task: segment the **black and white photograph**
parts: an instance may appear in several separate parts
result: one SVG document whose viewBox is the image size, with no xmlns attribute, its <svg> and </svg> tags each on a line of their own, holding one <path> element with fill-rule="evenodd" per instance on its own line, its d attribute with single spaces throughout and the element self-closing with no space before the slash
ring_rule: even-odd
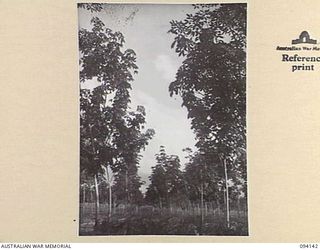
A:
<svg viewBox="0 0 320 250">
<path fill-rule="evenodd" d="M 142 235 L 249 236 L 248 220 L 247 185 L 246 72 L 247 3 L 197 4 L 142 4 L 78 3 L 78 12 L 80 132 L 79 201 L 79 236 Z"/>
</svg>

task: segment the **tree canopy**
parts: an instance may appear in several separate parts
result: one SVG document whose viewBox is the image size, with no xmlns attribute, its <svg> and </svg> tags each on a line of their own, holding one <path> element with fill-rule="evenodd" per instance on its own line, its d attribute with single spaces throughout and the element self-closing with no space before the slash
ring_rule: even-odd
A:
<svg viewBox="0 0 320 250">
<path fill-rule="evenodd" d="M 181 166 L 179 157 L 175 155 L 168 155 L 165 150 L 165 146 L 161 146 L 159 152 L 156 156 L 156 165 L 152 167 L 152 172 L 149 178 L 150 180 L 150 184 L 147 190 L 146 195 L 146 201 L 153 204 L 158 204 L 160 207 L 165 206 L 169 206 L 178 203 L 181 196 L 185 195 L 184 183 L 183 176 L 182 172 L 180 168 Z"/>
<path fill-rule="evenodd" d="M 86 172 L 90 175 L 100 174 L 105 166 L 110 166 L 116 177 L 115 181 L 117 185 L 128 185 L 121 188 L 127 190 L 133 194 L 137 194 L 141 185 L 137 174 L 140 158 L 140 151 L 144 149 L 148 142 L 154 135 L 154 130 L 150 129 L 144 129 L 146 111 L 143 106 L 137 106 L 135 111 L 130 108 L 130 96 L 131 84 L 133 80 L 133 74 L 137 73 L 136 56 L 135 52 L 131 49 L 124 50 L 123 48 L 125 41 L 123 35 L 119 32 L 114 32 L 106 27 L 99 18 L 95 17 L 91 19 L 92 30 L 80 29 L 79 34 L 80 62 L 80 82 L 82 83 L 88 80 L 92 80 L 96 81 L 100 84 L 93 90 L 80 88 L 80 140 L 81 162 L 81 170 Z M 121 183 L 124 177 L 126 180 L 126 184 Z M 128 190 L 128 186 L 133 187 Z"/>
<path fill-rule="evenodd" d="M 185 20 L 171 20 L 169 33 L 174 36 L 171 47 L 183 60 L 176 74 L 175 80 L 169 84 L 168 92 L 171 97 L 179 95 L 182 99 L 182 107 L 186 108 L 196 140 L 195 151 L 188 148 L 183 150 L 187 155 L 187 162 L 183 165 L 177 155 L 167 153 L 165 146 L 161 146 L 159 151 L 155 156 L 155 164 L 151 168 L 150 182 L 145 195 L 141 191 L 141 187 L 144 183 L 138 174 L 142 157 L 141 153 L 155 134 L 155 130 L 146 128 L 146 109 L 143 105 L 131 106 L 131 91 L 134 84 L 134 75 L 138 74 L 137 55 L 133 49 L 126 49 L 124 35 L 107 27 L 99 17 L 92 17 L 90 28 L 79 28 L 80 70 L 80 174 L 82 202 L 94 201 L 96 208 L 95 226 L 111 232 L 113 227 L 117 230 L 123 226 L 126 235 L 132 222 L 130 215 L 139 214 L 144 230 L 148 230 L 149 225 L 139 211 L 145 211 L 152 216 L 154 212 L 163 215 L 163 211 L 170 212 L 175 216 L 169 220 L 183 225 L 186 218 L 191 214 L 193 222 L 181 231 L 204 234 L 210 225 L 206 222 L 210 216 L 226 216 L 225 227 L 228 233 L 232 232 L 230 221 L 230 204 L 237 209 L 240 218 L 240 203 L 246 204 L 247 193 L 246 148 L 246 4 L 195 4 L 193 14 L 187 14 Z M 92 13 L 99 12 L 104 9 L 103 4 L 91 4 L 79 3 L 78 7 Z M 108 218 L 99 224 L 99 203 L 108 203 Z M 84 88 L 84 83 L 93 82 L 95 87 Z M 174 217 L 179 213 L 184 215 L 179 219 Z"/>
<path fill-rule="evenodd" d="M 243 191 L 246 187 L 246 51 L 246 4 L 225 4 L 213 5 L 203 4 L 194 6 L 196 12 L 188 15 L 183 21 L 171 21 L 171 28 L 168 32 L 174 35 L 172 46 L 178 54 L 184 58 L 183 62 L 176 74 L 176 79 L 169 86 L 170 95 L 180 95 L 183 101 L 182 105 L 188 109 L 188 116 L 191 120 L 191 126 L 196 136 L 197 141 L 196 145 L 198 152 L 191 158 L 192 160 L 187 167 L 187 171 L 191 176 L 194 172 L 190 168 L 199 173 L 204 173 L 203 168 L 214 169 L 215 175 L 210 177 L 215 186 L 210 189 L 226 191 L 228 204 L 229 187 L 234 195 L 247 194 Z M 193 178 L 204 181 L 205 176 Z M 221 182 L 225 184 L 225 188 L 221 188 Z M 220 191 L 220 197 L 224 194 Z"/>
<path fill-rule="evenodd" d="M 176 79 L 169 87 L 170 95 L 180 95 L 183 100 L 183 104 L 188 110 L 188 116 L 192 121 L 192 128 L 195 132 L 198 140 L 197 146 L 200 150 L 228 154 L 240 147 L 245 148 L 246 118 L 246 54 L 245 50 L 246 40 L 246 5 L 236 4 L 238 5 L 227 4 L 223 5 L 195 5 L 198 10 L 194 15 L 188 15 L 184 21 L 172 21 L 170 32 L 176 36 L 172 45 L 180 56 L 186 56 L 177 73 Z"/>
</svg>

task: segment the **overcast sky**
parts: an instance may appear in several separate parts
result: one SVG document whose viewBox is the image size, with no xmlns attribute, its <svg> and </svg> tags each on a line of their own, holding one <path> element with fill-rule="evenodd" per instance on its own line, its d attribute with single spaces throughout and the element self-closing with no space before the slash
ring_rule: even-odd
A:
<svg viewBox="0 0 320 250">
<path fill-rule="evenodd" d="M 186 14 L 194 12 L 192 5 L 166 5 L 144 4 L 106 4 L 102 13 L 91 13 L 83 9 L 79 9 L 79 26 L 85 28 L 90 28 L 90 21 L 93 16 L 98 16 L 106 25 L 106 26 L 114 31 L 120 31 L 124 36 L 126 41 L 125 46 L 134 50 L 137 55 L 137 64 L 139 68 L 139 72 L 132 84 L 131 99 L 131 106 L 134 110 L 137 105 L 143 105 L 146 109 L 147 128 L 151 128 L 155 129 L 156 135 L 142 153 L 143 157 L 140 164 L 139 174 L 148 185 L 148 177 L 151 172 L 151 167 L 155 165 L 155 154 L 159 152 L 160 145 L 164 145 L 168 154 L 173 154 L 178 155 L 183 164 L 185 155 L 181 150 L 187 147 L 194 148 L 195 141 L 193 132 L 190 127 L 190 120 L 187 119 L 187 112 L 185 108 L 181 107 L 182 102 L 179 96 L 170 97 L 168 90 L 169 83 L 174 80 L 176 72 L 182 61 L 170 46 L 173 40 L 173 35 L 166 33 L 170 28 L 170 20 L 183 20 Z M 86 83 L 83 87 L 93 88 L 96 84 L 91 81 Z M 146 185 L 143 189 L 145 192 Z"/>
</svg>

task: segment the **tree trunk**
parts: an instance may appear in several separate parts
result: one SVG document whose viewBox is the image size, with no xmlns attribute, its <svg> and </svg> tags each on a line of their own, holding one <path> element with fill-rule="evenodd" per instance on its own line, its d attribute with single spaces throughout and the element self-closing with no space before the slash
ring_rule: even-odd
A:
<svg viewBox="0 0 320 250">
<path fill-rule="evenodd" d="M 98 224 L 99 216 L 99 194 L 98 183 L 97 176 L 95 173 L 94 177 L 95 185 L 95 197 L 96 195 L 95 199 L 96 197 L 95 202 L 96 200 L 95 205 L 95 222 L 96 226 Z"/>
<path fill-rule="evenodd" d="M 95 190 L 95 197 L 96 195 L 95 204 L 95 222 L 96 226 L 98 224 L 99 214 L 99 191 L 98 186 L 97 173 L 94 174 Z M 94 157 L 96 154 L 96 150 L 94 145 L 94 141 L 92 133 L 92 127 L 90 126 L 89 125 L 90 129 L 90 134 L 92 146 L 92 150 Z"/>
<path fill-rule="evenodd" d="M 227 226 L 229 229 L 230 225 L 230 213 L 229 202 L 229 198 L 228 181 L 228 176 L 227 172 L 226 159 L 224 159 L 223 162 L 225 174 L 225 182 L 226 198 L 226 214 Z"/>
<path fill-rule="evenodd" d="M 204 217 L 203 208 L 204 210 L 204 201 L 203 197 L 204 193 L 203 183 L 201 183 L 201 226 L 203 225 Z"/>
<path fill-rule="evenodd" d="M 109 184 L 109 218 L 111 218 L 112 212 L 112 187 L 110 182 Z"/>
<path fill-rule="evenodd" d="M 84 204 L 85 202 L 85 197 L 86 199 L 85 195 L 86 195 L 85 189 L 85 185 L 83 188 L 83 199 L 82 203 Z"/>
<path fill-rule="evenodd" d="M 125 182 L 126 196 L 126 203 L 128 204 L 129 203 L 129 199 L 128 184 L 128 170 L 126 170 L 125 175 Z"/>
<path fill-rule="evenodd" d="M 207 216 L 208 212 L 208 203 L 206 201 L 205 206 L 205 216 Z"/>
</svg>

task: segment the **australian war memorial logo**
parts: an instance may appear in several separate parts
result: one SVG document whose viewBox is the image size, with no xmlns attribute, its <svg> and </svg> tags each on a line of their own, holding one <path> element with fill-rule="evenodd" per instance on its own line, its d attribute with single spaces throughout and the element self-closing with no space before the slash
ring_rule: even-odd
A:
<svg viewBox="0 0 320 250">
<path fill-rule="evenodd" d="M 281 57 L 281 61 L 287 63 L 291 64 L 291 72 L 304 71 L 316 71 L 316 64 L 320 62 L 320 46 L 318 46 L 317 40 L 311 37 L 309 31 L 302 31 L 297 38 L 291 40 L 291 46 L 277 46 L 276 49 L 278 51 L 282 51 Z M 309 54 L 304 53 L 301 55 L 302 52 L 306 52 Z"/>
<path fill-rule="evenodd" d="M 292 44 L 294 45 L 295 44 L 316 44 L 317 42 L 317 40 L 313 39 L 311 39 L 309 33 L 306 31 L 302 31 L 298 39 L 296 39 L 292 40 Z"/>
</svg>

